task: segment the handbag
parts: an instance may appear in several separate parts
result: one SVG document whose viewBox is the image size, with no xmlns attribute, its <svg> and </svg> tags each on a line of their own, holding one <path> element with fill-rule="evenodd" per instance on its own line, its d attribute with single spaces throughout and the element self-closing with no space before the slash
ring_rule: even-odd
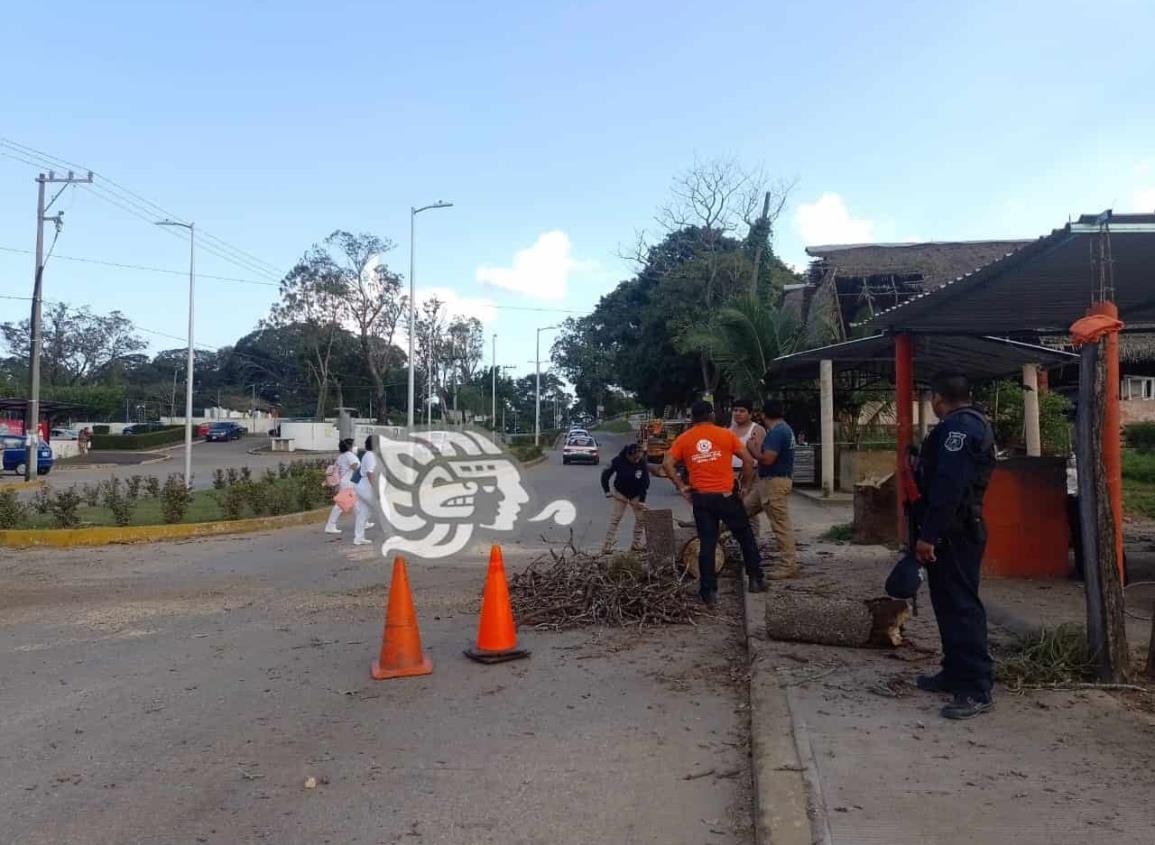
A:
<svg viewBox="0 0 1155 845">
<path fill-rule="evenodd" d="M 356 492 L 351 488 L 343 488 L 336 493 L 333 498 L 333 502 L 346 514 L 353 509 L 356 503 Z"/>
</svg>

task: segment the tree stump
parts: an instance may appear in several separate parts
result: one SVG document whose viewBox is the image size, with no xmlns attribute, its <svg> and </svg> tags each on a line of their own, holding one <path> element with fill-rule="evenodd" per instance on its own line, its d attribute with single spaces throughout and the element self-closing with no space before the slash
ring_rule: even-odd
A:
<svg viewBox="0 0 1155 845">
<path fill-rule="evenodd" d="M 890 598 L 878 598 L 867 600 L 834 599 L 810 593 L 791 591 L 768 595 L 766 606 L 766 629 L 769 639 L 839 646 L 862 647 L 895 647 L 902 643 L 902 626 L 910 616 L 907 602 Z"/>
<path fill-rule="evenodd" d="M 653 571 L 676 566 L 676 554 L 678 550 L 675 540 L 673 515 L 671 509 L 648 509 L 642 514 L 646 540 L 646 560 L 648 568 Z"/>
<path fill-rule="evenodd" d="M 881 478 L 864 480 L 856 484 L 854 490 L 853 515 L 853 532 L 852 541 L 856 544 L 868 544 L 889 545 L 897 542 L 895 521 L 896 475 L 892 473 Z"/>
</svg>

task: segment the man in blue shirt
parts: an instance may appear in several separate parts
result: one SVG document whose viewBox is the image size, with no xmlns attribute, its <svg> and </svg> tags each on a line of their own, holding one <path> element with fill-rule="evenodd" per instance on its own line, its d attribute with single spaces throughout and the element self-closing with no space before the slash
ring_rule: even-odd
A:
<svg viewBox="0 0 1155 845">
<path fill-rule="evenodd" d="M 750 443 L 750 451 L 757 465 L 758 478 L 756 484 L 758 502 L 767 515 L 779 545 L 780 559 L 769 571 L 767 577 L 773 580 L 782 580 L 798 577 L 798 568 L 795 542 L 789 510 L 789 500 L 792 489 L 795 441 L 794 432 L 784 419 L 782 402 L 769 399 L 763 406 L 766 435 L 761 444 Z"/>
</svg>

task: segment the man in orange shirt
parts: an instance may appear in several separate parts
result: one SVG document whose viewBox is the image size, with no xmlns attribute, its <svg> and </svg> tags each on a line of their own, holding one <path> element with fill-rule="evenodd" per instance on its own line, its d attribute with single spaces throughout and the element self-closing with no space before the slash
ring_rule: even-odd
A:
<svg viewBox="0 0 1155 845">
<path fill-rule="evenodd" d="M 699 540 L 699 581 L 701 598 L 706 605 L 715 604 L 717 596 L 715 557 L 720 522 L 724 522 L 740 545 L 751 592 L 762 592 L 765 588 L 757 546 L 741 495 L 734 491 L 732 457 L 741 459 L 742 490 L 750 490 L 754 481 L 754 462 L 744 444 L 731 432 L 714 424 L 714 410 L 710 402 L 696 401 L 691 408 L 692 427 L 678 437 L 667 451 L 663 463 L 666 475 L 672 480 L 681 495 L 691 503 Z M 682 482 L 675 469 L 677 461 L 686 465 L 690 482 L 688 486 Z"/>
</svg>

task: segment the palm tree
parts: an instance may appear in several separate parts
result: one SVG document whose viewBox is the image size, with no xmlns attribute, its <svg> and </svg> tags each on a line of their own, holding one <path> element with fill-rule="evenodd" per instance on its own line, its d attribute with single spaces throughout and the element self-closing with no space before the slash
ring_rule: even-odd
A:
<svg viewBox="0 0 1155 845">
<path fill-rule="evenodd" d="M 793 317 L 774 308 L 763 298 L 746 294 L 733 299 L 711 313 L 700 323 L 689 326 L 679 335 L 676 344 L 680 352 L 698 352 L 707 357 L 725 378 L 732 394 L 762 399 L 766 393 L 764 377 L 774 359 L 797 350 L 801 337 L 801 328 Z"/>
</svg>

